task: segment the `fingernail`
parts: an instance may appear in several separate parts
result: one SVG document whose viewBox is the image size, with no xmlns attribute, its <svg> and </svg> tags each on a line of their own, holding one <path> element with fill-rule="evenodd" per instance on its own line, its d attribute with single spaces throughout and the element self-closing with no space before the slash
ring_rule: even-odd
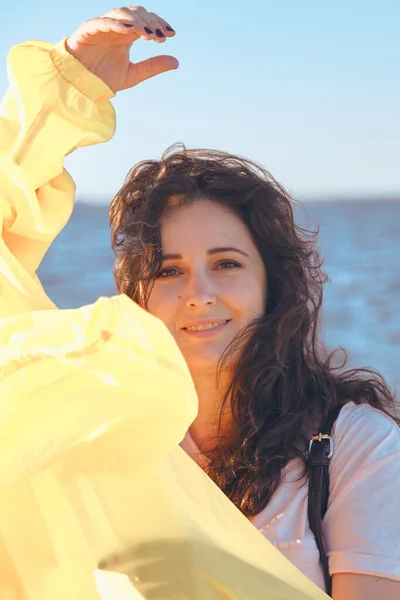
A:
<svg viewBox="0 0 400 600">
<path fill-rule="evenodd" d="M 154 33 L 151 29 L 146 26 L 145 25 L 144 30 L 148 35 L 149 33 L 149 35 Z"/>
<path fill-rule="evenodd" d="M 164 33 L 159 29 L 156 29 L 155 32 L 157 36 L 157 37 L 161 38 L 165 37 Z"/>
<path fill-rule="evenodd" d="M 133 24 L 124 23 L 124 26 L 129 28 L 133 27 Z"/>
<path fill-rule="evenodd" d="M 174 32 L 175 34 L 175 31 L 172 27 L 168 26 L 166 26 L 165 29 L 170 32 Z"/>
</svg>

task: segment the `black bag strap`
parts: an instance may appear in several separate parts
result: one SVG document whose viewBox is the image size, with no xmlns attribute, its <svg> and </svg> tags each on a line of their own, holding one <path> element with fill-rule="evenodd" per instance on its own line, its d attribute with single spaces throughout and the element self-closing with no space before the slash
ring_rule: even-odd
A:
<svg viewBox="0 0 400 600">
<path fill-rule="evenodd" d="M 318 434 L 313 436 L 309 445 L 309 455 L 307 463 L 309 483 L 308 498 L 308 514 L 309 526 L 315 537 L 324 574 L 326 593 L 331 597 L 332 589 L 332 584 L 328 566 L 328 561 L 325 550 L 322 529 L 322 521 L 327 509 L 329 493 L 329 462 L 334 450 L 333 445 L 333 440 L 331 436 L 332 427 L 338 416 L 342 406 L 337 406 L 329 412 L 328 417 L 322 425 Z"/>
</svg>

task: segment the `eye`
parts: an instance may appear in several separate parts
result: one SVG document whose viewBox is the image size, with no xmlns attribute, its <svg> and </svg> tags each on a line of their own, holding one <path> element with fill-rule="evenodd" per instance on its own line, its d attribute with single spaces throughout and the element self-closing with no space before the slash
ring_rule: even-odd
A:
<svg viewBox="0 0 400 600">
<path fill-rule="evenodd" d="M 156 278 L 166 278 L 175 277 L 181 274 L 181 272 L 177 270 L 178 269 L 172 267 L 168 267 L 160 270 L 157 275 Z"/>
<path fill-rule="evenodd" d="M 216 268 L 218 269 L 229 270 L 236 268 L 241 268 L 241 266 L 238 262 L 231 260 L 224 260 L 219 262 Z"/>
</svg>

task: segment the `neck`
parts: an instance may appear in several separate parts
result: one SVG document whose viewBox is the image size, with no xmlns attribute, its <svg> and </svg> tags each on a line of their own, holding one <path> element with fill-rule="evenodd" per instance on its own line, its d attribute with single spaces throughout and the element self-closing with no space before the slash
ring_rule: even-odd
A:
<svg viewBox="0 0 400 600">
<path fill-rule="evenodd" d="M 226 402 L 222 412 L 222 402 L 231 380 L 231 374 L 222 372 L 217 378 L 216 371 L 212 373 L 192 373 L 192 377 L 195 385 L 199 403 L 198 415 L 189 430 L 192 438 L 201 452 L 211 451 L 217 445 L 219 435 L 229 431 L 229 425 L 231 421 L 231 412 L 229 402 Z M 222 427 L 219 432 L 219 425 Z"/>
</svg>

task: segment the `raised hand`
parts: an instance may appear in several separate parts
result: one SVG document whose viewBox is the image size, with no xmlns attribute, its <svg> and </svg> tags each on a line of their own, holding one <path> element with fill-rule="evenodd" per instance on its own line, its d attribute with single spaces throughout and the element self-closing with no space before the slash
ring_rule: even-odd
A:
<svg viewBox="0 0 400 600">
<path fill-rule="evenodd" d="M 173 37 L 176 33 L 167 22 L 154 13 L 149 13 L 142 7 L 130 7 L 111 10 L 104 15 L 85 22 L 67 39 L 66 46 L 67 50 L 89 70 L 104 81 L 114 92 L 132 87 L 143 81 L 166 71 L 176 69 L 179 65 L 177 59 L 171 56 L 156 56 L 140 62 L 136 63 L 130 61 L 130 50 L 133 43 L 140 38 L 162 43 L 169 37 Z"/>
</svg>

